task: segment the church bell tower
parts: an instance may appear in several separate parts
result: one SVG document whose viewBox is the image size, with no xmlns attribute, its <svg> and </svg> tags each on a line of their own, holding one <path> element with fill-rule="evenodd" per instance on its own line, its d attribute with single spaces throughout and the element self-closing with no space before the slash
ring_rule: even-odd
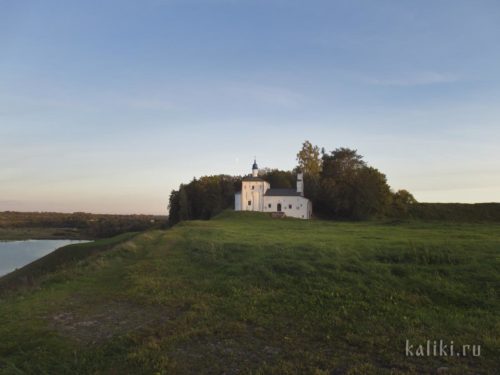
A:
<svg viewBox="0 0 500 375">
<path fill-rule="evenodd" d="M 256 160 L 254 157 L 254 162 L 252 168 L 252 176 L 254 177 L 258 177 L 258 166 L 256 162 Z"/>
</svg>

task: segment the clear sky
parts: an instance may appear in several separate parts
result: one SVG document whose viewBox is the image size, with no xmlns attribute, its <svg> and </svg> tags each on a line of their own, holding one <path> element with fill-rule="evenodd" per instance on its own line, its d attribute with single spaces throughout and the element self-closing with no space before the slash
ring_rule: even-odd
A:
<svg viewBox="0 0 500 375">
<path fill-rule="evenodd" d="M 289 169 L 296 165 L 295 156 L 305 138 L 329 150 L 342 146 L 356 148 L 366 161 L 386 174 L 393 189 L 407 188 L 421 201 L 466 202 L 500 201 L 500 1 L 475 0 L 310 1 L 282 0 L 59 0 L 0 0 L 0 210 L 37 210 L 119 213 L 165 213 L 170 190 L 196 176 L 221 173 L 248 174 L 255 154 L 261 167 Z"/>
</svg>

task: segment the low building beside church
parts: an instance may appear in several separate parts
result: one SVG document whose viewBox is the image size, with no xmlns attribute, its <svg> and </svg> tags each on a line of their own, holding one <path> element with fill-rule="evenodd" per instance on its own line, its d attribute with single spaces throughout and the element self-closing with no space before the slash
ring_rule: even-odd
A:
<svg viewBox="0 0 500 375">
<path fill-rule="evenodd" d="M 272 189 L 269 183 L 258 176 L 258 167 L 255 160 L 252 169 L 252 174 L 243 178 L 242 183 L 242 191 L 235 193 L 235 211 L 253 211 L 275 213 L 281 213 L 289 217 L 305 219 L 310 219 L 312 215 L 312 204 L 310 200 L 304 197 L 303 173 L 297 173 L 297 189 Z"/>
</svg>

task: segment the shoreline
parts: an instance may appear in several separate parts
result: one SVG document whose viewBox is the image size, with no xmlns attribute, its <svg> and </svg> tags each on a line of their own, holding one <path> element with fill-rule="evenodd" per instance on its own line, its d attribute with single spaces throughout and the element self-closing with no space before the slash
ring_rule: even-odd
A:
<svg viewBox="0 0 500 375">
<path fill-rule="evenodd" d="M 0 241 L 12 241 L 35 240 L 66 240 L 95 240 L 77 229 L 69 228 L 51 228 L 29 227 L 21 227 L 19 228 L 0 228 Z"/>
</svg>

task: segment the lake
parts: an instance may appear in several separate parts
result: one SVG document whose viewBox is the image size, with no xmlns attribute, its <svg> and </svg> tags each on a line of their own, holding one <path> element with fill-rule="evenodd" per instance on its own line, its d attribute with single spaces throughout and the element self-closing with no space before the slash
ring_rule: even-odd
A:
<svg viewBox="0 0 500 375">
<path fill-rule="evenodd" d="M 51 252 L 60 247 L 77 243 L 89 242 L 90 241 L 76 240 L 25 240 L 23 241 L 0 241 L 0 276 L 4 275 L 33 261 Z"/>
</svg>

